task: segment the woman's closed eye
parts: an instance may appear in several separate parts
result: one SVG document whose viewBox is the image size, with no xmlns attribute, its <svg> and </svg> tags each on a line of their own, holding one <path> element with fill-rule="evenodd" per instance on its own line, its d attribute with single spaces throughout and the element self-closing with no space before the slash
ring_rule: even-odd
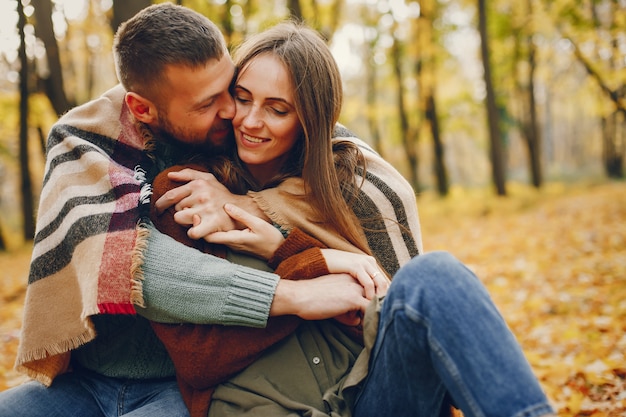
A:
<svg viewBox="0 0 626 417">
<path fill-rule="evenodd" d="M 270 107 L 273 112 L 280 116 L 283 116 L 288 114 L 289 112 L 288 110 L 284 110 L 273 107 Z"/>
</svg>

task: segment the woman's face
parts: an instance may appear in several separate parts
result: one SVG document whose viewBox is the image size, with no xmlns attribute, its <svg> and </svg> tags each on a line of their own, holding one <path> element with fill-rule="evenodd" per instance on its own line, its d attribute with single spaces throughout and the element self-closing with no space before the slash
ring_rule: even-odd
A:
<svg viewBox="0 0 626 417">
<path fill-rule="evenodd" d="M 287 69 L 283 63 L 270 54 L 262 54 L 248 62 L 240 71 L 235 84 L 234 93 L 236 108 L 236 114 L 233 120 L 238 155 L 258 182 L 262 185 L 280 171 L 296 141 L 300 139 L 302 130 L 294 105 L 294 89 Z"/>
</svg>

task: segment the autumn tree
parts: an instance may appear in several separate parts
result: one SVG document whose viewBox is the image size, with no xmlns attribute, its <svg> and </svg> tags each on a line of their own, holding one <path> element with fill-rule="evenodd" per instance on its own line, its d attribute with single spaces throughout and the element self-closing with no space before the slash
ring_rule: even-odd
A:
<svg viewBox="0 0 626 417">
<path fill-rule="evenodd" d="M 626 79 L 623 74 L 626 69 L 623 51 L 626 45 L 623 35 L 624 23 L 626 16 L 626 6 L 621 2 L 609 0 L 598 0 L 587 3 L 585 7 L 567 3 L 555 3 L 543 0 L 543 5 L 561 36 L 569 41 L 574 56 L 580 65 L 584 68 L 590 79 L 602 93 L 605 99 L 601 118 L 603 151 L 602 155 L 605 171 L 608 177 L 617 178 L 624 178 L 624 161 L 626 154 Z"/>
<path fill-rule="evenodd" d="M 18 22 L 18 29 L 20 40 L 20 44 L 18 53 L 20 60 L 20 79 L 19 83 L 20 97 L 19 150 L 21 193 L 23 222 L 22 235 L 25 240 L 32 240 L 35 234 L 34 203 L 32 184 L 32 180 L 30 172 L 28 139 L 29 89 L 28 85 L 29 75 L 29 65 L 26 50 L 25 32 L 26 18 L 23 7 L 22 2 L 17 0 Z"/>
<path fill-rule="evenodd" d="M 420 189 L 420 184 L 418 166 L 418 154 L 417 150 L 418 130 L 409 120 L 411 111 L 407 103 L 405 84 L 405 72 L 403 67 L 405 52 L 405 48 L 404 44 L 397 36 L 398 25 L 396 21 L 392 27 L 393 41 L 390 50 L 390 54 L 392 70 L 395 87 L 396 106 L 399 123 L 399 132 L 406 156 L 408 161 L 409 171 L 409 182 L 418 193 Z"/>
<path fill-rule="evenodd" d="M 152 4 L 151 0 L 114 0 L 112 9 L 113 13 L 110 21 L 112 32 L 116 32 L 120 24 L 134 16 L 138 11 Z"/>
<path fill-rule="evenodd" d="M 436 0 L 423 0 L 421 4 L 419 17 L 412 19 L 416 33 L 416 44 L 417 48 L 415 58 L 419 108 L 431 137 L 433 153 L 433 170 L 438 193 L 442 196 L 448 195 L 449 186 L 447 171 L 444 158 L 445 150 L 441 133 L 436 95 L 437 87 L 437 60 L 438 50 L 434 22 L 437 16 L 438 4 Z"/>
<path fill-rule="evenodd" d="M 365 4 L 359 5 L 359 12 L 360 18 L 364 26 L 365 39 L 362 49 L 365 77 L 365 83 L 364 83 L 366 102 L 366 108 L 364 113 L 373 147 L 380 155 L 384 157 L 384 150 L 382 145 L 380 129 L 378 125 L 379 121 L 378 110 L 378 65 L 375 59 L 375 53 L 380 37 L 377 27 L 380 17 L 378 11 Z"/>
<path fill-rule="evenodd" d="M 484 79 L 486 94 L 486 107 L 489 136 L 490 150 L 490 156 L 492 171 L 492 180 L 498 195 L 502 196 L 506 195 L 505 172 L 502 144 L 502 136 L 500 126 L 500 119 L 498 110 L 493 82 L 490 58 L 489 37 L 487 29 L 487 12 L 485 0 L 478 0 L 479 31 L 481 40 L 481 54 L 484 72 Z"/>
<path fill-rule="evenodd" d="M 45 92 L 49 100 L 57 115 L 61 115 L 74 106 L 76 103 L 69 99 L 64 88 L 64 78 L 58 42 L 55 36 L 52 19 L 52 4 L 51 0 L 32 0 L 32 4 L 34 8 L 34 24 L 36 36 L 42 41 L 45 47 L 47 66 L 47 74 L 42 77 Z"/>
<path fill-rule="evenodd" d="M 519 101 L 518 112 L 512 112 L 516 118 L 516 123 L 526 146 L 528 158 L 528 168 L 532 185 L 537 188 L 541 187 L 543 180 L 542 144 L 536 99 L 536 75 L 538 66 L 537 49 L 534 39 L 537 35 L 535 28 L 538 24 L 534 11 L 533 0 L 513 4 L 515 12 L 511 26 L 513 32 L 507 35 L 513 38 L 514 42 L 513 64 L 514 70 L 512 74 L 516 95 L 512 100 Z"/>
</svg>

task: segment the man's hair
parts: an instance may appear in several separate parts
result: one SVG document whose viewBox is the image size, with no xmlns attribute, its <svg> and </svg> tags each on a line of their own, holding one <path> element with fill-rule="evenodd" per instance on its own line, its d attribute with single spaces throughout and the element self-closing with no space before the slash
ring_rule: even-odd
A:
<svg viewBox="0 0 626 417">
<path fill-rule="evenodd" d="M 127 91 L 132 91 L 153 100 L 158 93 L 159 83 L 163 81 L 165 69 L 169 65 L 185 65 L 193 68 L 205 64 L 212 59 L 220 60 L 227 51 L 223 36 L 218 27 L 206 17 L 188 8 L 168 3 L 163 3 L 144 8 L 133 17 L 120 25 L 115 35 L 113 50 L 118 78 Z"/>
</svg>

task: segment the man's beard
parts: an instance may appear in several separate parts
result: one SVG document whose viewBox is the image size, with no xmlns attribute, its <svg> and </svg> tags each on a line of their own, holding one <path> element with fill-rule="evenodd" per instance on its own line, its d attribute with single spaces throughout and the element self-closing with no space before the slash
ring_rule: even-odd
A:
<svg viewBox="0 0 626 417">
<path fill-rule="evenodd" d="M 176 128 L 170 122 L 166 113 L 162 112 L 163 117 L 159 119 L 159 123 L 154 132 L 165 143 L 183 152 L 194 152 L 211 155 L 224 154 L 227 150 L 232 148 L 234 143 L 233 133 L 231 128 L 231 136 L 223 140 L 216 144 L 214 140 L 211 141 L 210 130 L 201 141 L 196 137 L 190 136 L 187 132 Z"/>
</svg>

